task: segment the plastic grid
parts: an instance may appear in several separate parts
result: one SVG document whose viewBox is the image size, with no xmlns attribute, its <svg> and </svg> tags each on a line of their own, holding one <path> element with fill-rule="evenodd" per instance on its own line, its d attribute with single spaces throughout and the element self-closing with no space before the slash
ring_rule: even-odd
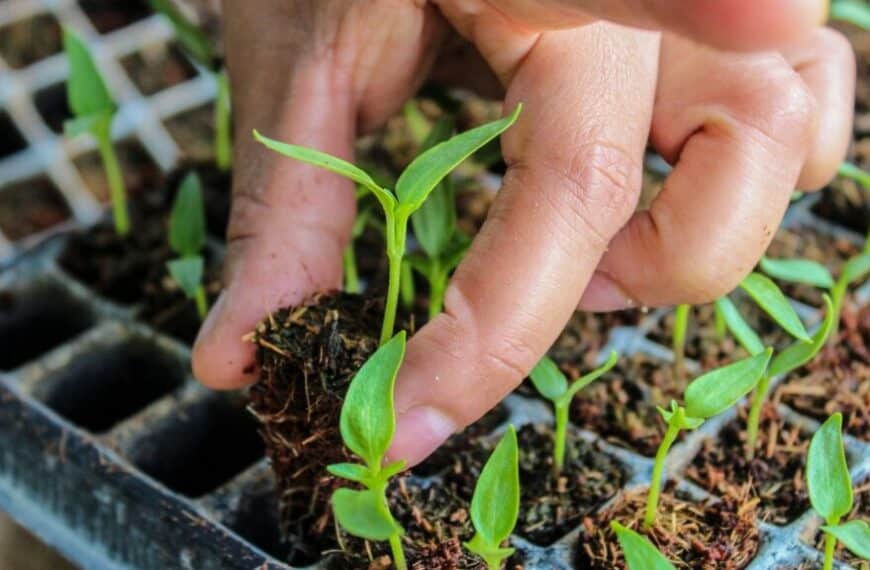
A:
<svg viewBox="0 0 870 570">
<path fill-rule="evenodd" d="M 184 154 L 165 126 L 166 120 L 213 101 L 216 91 L 214 75 L 193 61 L 188 60 L 195 72 L 193 77 L 148 96 L 142 94 L 120 62 L 125 57 L 148 47 L 173 42 L 173 27 L 161 16 L 155 14 L 101 36 L 76 0 L 4 0 L 0 9 L 0 28 L 46 14 L 79 33 L 91 46 L 96 61 L 119 107 L 112 131 L 113 140 L 118 141 L 134 137 L 163 172 L 168 172 Z M 20 69 L 14 69 L 0 58 L 0 108 L 5 111 L 26 142 L 26 148 L 0 159 L 0 194 L 12 184 L 46 175 L 59 191 L 70 210 L 73 222 L 91 223 L 101 215 L 103 208 L 86 184 L 73 162 L 76 158 L 95 150 L 97 141 L 85 135 L 71 140 L 53 132 L 37 109 L 34 101 L 37 92 L 65 80 L 69 69 L 61 52 Z M 34 245 L 59 228 L 49 229 L 14 242 L 0 231 L 0 265 L 16 253 Z"/>
</svg>

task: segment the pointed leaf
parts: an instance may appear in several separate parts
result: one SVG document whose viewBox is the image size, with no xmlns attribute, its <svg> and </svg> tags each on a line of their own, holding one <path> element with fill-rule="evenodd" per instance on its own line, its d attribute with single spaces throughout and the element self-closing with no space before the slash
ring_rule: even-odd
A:
<svg viewBox="0 0 870 570">
<path fill-rule="evenodd" d="M 706 421 L 702 418 L 697 418 L 685 415 L 685 410 L 683 407 L 682 412 L 682 417 L 679 422 L 678 427 L 683 430 L 693 430 L 698 428 Z M 678 409 L 676 402 L 672 400 L 671 403 L 671 410 L 667 410 L 659 406 L 655 406 L 662 417 L 666 424 L 670 425 L 673 420 L 674 415 L 677 413 Z"/>
<path fill-rule="evenodd" d="M 844 266 L 841 273 L 840 282 L 849 285 L 861 279 L 870 272 L 870 252 L 865 252 L 848 260 Z"/>
<path fill-rule="evenodd" d="M 816 431 L 811 440 L 807 456 L 806 477 L 809 498 L 814 510 L 830 524 L 851 511 L 853 499 L 851 481 L 846 460 L 841 430 L 842 426 L 842 416 L 839 412 L 834 414 Z"/>
<path fill-rule="evenodd" d="M 402 530 L 384 506 L 382 497 L 369 490 L 359 491 L 341 488 L 334 493 L 331 500 L 336 519 L 341 527 L 350 534 L 365 539 L 379 541 L 385 541 L 397 534 L 401 534 Z"/>
<path fill-rule="evenodd" d="M 419 208 L 439 182 L 475 151 L 500 134 L 515 122 L 521 111 L 523 105 L 518 105 L 510 116 L 467 131 L 433 147 L 420 155 L 406 168 L 397 181 L 396 192 L 399 202 L 411 212 Z"/>
<path fill-rule="evenodd" d="M 768 348 L 765 352 L 710 371 L 697 378 L 686 388 L 685 395 L 686 411 L 689 417 L 708 419 L 721 413 L 732 406 L 756 386 L 764 374 L 771 357 L 772 350 Z"/>
<path fill-rule="evenodd" d="M 82 117 L 114 112 L 115 104 L 87 46 L 81 38 L 69 28 L 64 28 L 63 35 L 64 47 L 69 66 L 69 76 L 67 82 L 67 96 L 69 107 L 75 116 Z"/>
<path fill-rule="evenodd" d="M 207 68 L 213 68 L 215 64 L 215 53 L 211 42 L 202 30 L 186 18 L 182 12 L 173 4 L 172 0 L 150 0 L 150 5 L 155 12 L 163 14 L 173 26 L 178 40 L 185 51 L 194 59 Z"/>
<path fill-rule="evenodd" d="M 491 455 L 484 467 L 476 484 L 471 503 L 471 518 L 475 529 L 485 544 L 493 548 L 498 547 L 512 533 L 518 517 L 520 496 L 517 441 L 515 428 L 511 425 Z"/>
<path fill-rule="evenodd" d="M 760 338 L 744 319 L 735 305 L 726 295 L 716 300 L 716 306 L 719 310 L 725 322 L 728 329 L 741 345 L 745 349 L 752 355 L 758 354 L 764 351 L 764 345 Z"/>
<path fill-rule="evenodd" d="M 777 354 L 772 360 L 768 374 L 773 377 L 785 374 L 802 366 L 814 358 L 824 345 L 832 331 L 837 317 L 831 299 L 828 295 L 824 295 L 826 310 L 825 318 L 822 324 L 813 336 L 810 343 L 797 341 Z"/>
<path fill-rule="evenodd" d="M 406 469 L 406 461 L 401 460 L 385 465 L 379 475 L 382 480 L 388 480 L 400 473 Z"/>
<path fill-rule="evenodd" d="M 456 228 L 456 212 L 454 191 L 452 181 L 446 177 L 441 183 L 439 183 L 419 209 L 414 212 L 411 217 L 415 236 L 421 247 L 430 258 L 440 258 L 449 245 L 451 237 Z"/>
<path fill-rule="evenodd" d="M 623 552 L 628 570 L 676 570 L 672 563 L 645 537 L 615 521 L 611 521 L 610 525 L 617 537 Z"/>
<path fill-rule="evenodd" d="M 381 347 L 368 359 L 352 380 L 341 409 L 340 420 L 340 429 L 345 445 L 367 463 L 370 469 L 379 468 L 383 457 L 389 447 L 395 431 L 394 388 L 396 378 L 404 356 L 406 335 L 403 330 Z"/>
<path fill-rule="evenodd" d="M 568 382 L 565 376 L 552 359 L 544 356 L 538 363 L 530 373 L 530 377 L 535 387 L 541 395 L 551 401 L 556 401 L 567 392 L 568 386 Z"/>
<path fill-rule="evenodd" d="M 755 271 L 745 278 L 740 285 L 770 317 L 774 319 L 780 326 L 795 338 L 809 343 L 810 338 L 803 324 L 789 301 L 776 285 L 767 277 Z"/>
<path fill-rule="evenodd" d="M 202 279 L 204 270 L 204 262 L 202 257 L 197 256 L 176 259 L 167 262 L 167 266 L 169 273 L 179 286 L 188 298 L 193 299 L 202 283 Z"/>
<path fill-rule="evenodd" d="M 184 178 L 175 197 L 169 223 L 169 242 L 172 249 L 182 257 L 194 256 L 199 253 L 206 241 L 206 223 L 204 211 L 201 182 L 197 173 L 193 171 Z"/>
<path fill-rule="evenodd" d="M 807 259 L 775 259 L 763 257 L 760 262 L 761 269 L 770 277 L 783 281 L 803 284 L 824 289 L 830 289 L 834 284 L 833 276 L 823 264 Z"/>
<path fill-rule="evenodd" d="M 823 526 L 822 530 L 831 534 L 849 550 L 858 557 L 866 560 L 870 560 L 870 527 L 866 521 L 862 520 L 853 520 L 843 524 L 832 526 Z"/>
<path fill-rule="evenodd" d="M 362 483 L 368 478 L 370 473 L 368 468 L 362 465 L 350 463 L 341 463 L 329 465 L 326 468 L 329 473 L 335 476 L 351 481 Z"/>
</svg>

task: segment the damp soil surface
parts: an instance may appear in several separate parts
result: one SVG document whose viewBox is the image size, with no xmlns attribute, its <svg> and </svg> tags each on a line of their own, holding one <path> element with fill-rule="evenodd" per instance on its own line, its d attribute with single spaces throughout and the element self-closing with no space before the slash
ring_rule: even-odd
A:
<svg viewBox="0 0 870 570">
<path fill-rule="evenodd" d="M 698 570 L 736 570 L 746 567 L 756 554 L 759 546 L 759 533 L 755 518 L 756 501 L 744 496 L 739 498 L 729 497 L 717 502 L 695 502 L 678 492 L 674 493 L 667 485 L 661 496 L 655 525 L 650 530 L 644 530 L 642 521 L 646 500 L 646 489 L 631 492 L 618 498 L 614 505 L 596 516 L 585 519 L 575 558 L 576 567 L 587 569 L 625 569 L 626 565 L 616 537 L 610 528 L 610 521 L 615 520 L 632 529 L 643 534 L 678 568 Z"/>
<path fill-rule="evenodd" d="M 155 275 L 143 287 L 143 296 L 140 309 L 137 314 L 137 319 L 147 323 L 156 329 L 188 345 L 192 345 L 195 340 L 202 322 L 193 300 L 189 299 L 170 275 L 164 265 L 164 273 Z M 217 268 L 209 265 L 210 260 L 207 255 L 204 282 L 208 304 L 212 306 L 220 291 L 221 287 Z"/>
<path fill-rule="evenodd" d="M 719 497 L 735 498 L 747 495 L 758 500 L 758 514 L 761 520 L 778 525 L 784 525 L 793 521 L 809 508 L 804 475 L 804 462 L 811 435 L 798 427 L 785 423 L 771 402 L 763 408 L 755 457 L 747 459 L 745 448 L 745 429 L 747 411 L 745 407 L 741 408 L 737 420 L 731 422 L 724 427 L 718 438 L 705 440 L 700 451 L 686 471 L 687 478 Z"/>
</svg>

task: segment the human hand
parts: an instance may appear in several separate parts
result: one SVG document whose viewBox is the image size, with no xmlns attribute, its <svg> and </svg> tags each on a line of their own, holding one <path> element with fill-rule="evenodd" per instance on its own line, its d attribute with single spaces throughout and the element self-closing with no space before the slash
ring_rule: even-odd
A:
<svg viewBox="0 0 870 570">
<path fill-rule="evenodd" d="M 341 286 L 341 253 L 348 240 L 355 207 L 353 186 L 333 174 L 266 152 L 247 136 L 255 126 L 272 137 L 351 159 L 354 137 L 383 123 L 424 80 L 451 28 L 473 43 L 504 88 L 507 109 L 522 101 L 525 113 L 501 139 L 508 172 L 488 219 L 446 291 L 444 312 L 421 329 L 410 342 L 395 394 L 399 419 L 391 455 L 416 464 L 453 432 L 474 421 L 510 392 L 548 349 L 576 308 L 595 311 L 711 300 L 733 289 L 761 256 L 779 224 L 794 187 L 816 188 L 832 177 L 849 141 L 855 64 L 847 41 L 830 30 L 816 29 L 826 1 L 708 0 L 687 5 L 673 0 L 602 2 L 595 0 L 437 0 L 318 0 L 263 0 L 255 11 L 237 2 L 224 2 L 228 63 L 232 77 L 237 131 L 233 208 L 228 237 L 226 288 L 203 328 L 194 350 L 194 374 L 210 387 L 233 388 L 252 382 L 253 348 L 240 340 L 269 311 L 299 302 L 314 291 Z M 641 182 L 643 154 L 648 141 L 675 167 L 648 211 L 635 213 Z M 785 46 L 774 52 L 720 53 L 698 43 L 744 50 Z M 596 20 L 604 17 L 633 27 Z"/>
</svg>

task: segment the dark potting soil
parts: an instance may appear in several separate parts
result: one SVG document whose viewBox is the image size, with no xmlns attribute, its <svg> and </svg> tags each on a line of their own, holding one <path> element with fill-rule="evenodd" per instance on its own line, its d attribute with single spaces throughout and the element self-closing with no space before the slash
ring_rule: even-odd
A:
<svg viewBox="0 0 870 570">
<path fill-rule="evenodd" d="M 709 439 L 704 442 L 700 451 L 686 471 L 688 478 L 718 496 L 734 498 L 748 493 L 759 500 L 758 510 L 760 519 L 773 524 L 782 525 L 790 523 L 809 508 L 804 475 L 804 462 L 811 435 L 803 431 L 799 427 L 786 424 L 777 412 L 775 406 L 769 403 L 763 410 L 759 431 L 758 442 L 754 458 L 747 459 L 745 451 L 745 430 L 747 411 L 745 407 L 741 407 L 737 420 L 726 425 L 716 441 Z"/>
<path fill-rule="evenodd" d="M 56 18 L 52 15 L 45 13 L 33 17 L 21 20 L 0 28 L 0 55 L 9 67 L 16 69 L 25 67 L 59 52 L 62 48 L 62 39 L 61 28 Z"/>
<path fill-rule="evenodd" d="M 194 301 L 188 298 L 168 273 L 164 266 L 164 273 L 144 283 L 142 305 L 136 316 L 138 320 L 148 323 L 156 329 L 175 338 L 188 345 L 192 345 L 195 340 L 202 322 L 198 314 Z M 207 257 L 206 262 L 207 267 L 204 279 L 209 308 L 213 304 L 221 289 L 217 267 L 208 267 L 209 261 Z"/>
<path fill-rule="evenodd" d="M 146 96 L 152 95 L 175 85 L 179 84 L 196 75 L 196 69 L 186 58 L 179 47 L 169 44 L 152 44 L 121 59 L 121 64 L 139 91 Z"/>
<path fill-rule="evenodd" d="M 70 218 L 70 210 L 64 198 L 48 177 L 41 176 L 6 186 L 0 194 L 0 227 L 6 237 L 13 241 L 21 239 L 38 232 L 46 230 Z"/>
<path fill-rule="evenodd" d="M 838 180 L 832 183 L 830 187 L 823 191 L 818 201 L 812 206 L 812 211 L 819 216 L 836 224 L 850 229 L 865 236 L 870 228 L 870 195 L 865 189 L 855 182 L 850 180 Z"/>
<path fill-rule="evenodd" d="M 114 0 L 80 0 L 81 7 L 99 33 L 104 34 L 114 31 L 147 17 L 151 12 L 145 0 L 127 0 L 123 2 L 118 2 Z"/>
<path fill-rule="evenodd" d="M 618 498 L 615 504 L 595 517 L 584 520 L 584 531 L 580 536 L 575 562 L 577 568 L 592 569 L 626 569 L 626 564 L 616 537 L 610 528 L 610 521 L 617 520 L 625 526 L 643 534 L 678 568 L 697 570 L 736 570 L 746 567 L 755 555 L 759 545 L 759 533 L 755 520 L 756 502 L 745 496 L 738 498 L 728 497 L 716 502 L 695 502 L 680 493 L 674 493 L 668 483 L 661 494 L 656 521 L 651 529 L 644 531 L 642 522 L 647 496 L 646 489 L 631 492 Z"/>
<path fill-rule="evenodd" d="M 194 170 L 199 176 L 202 186 L 207 228 L 209 234 L 221 240 L 225 238 L 230 212 L 232 180 L 231 172 L 224 172 L 218 169 L 215 163 L 210 161 L 182 163 L 167 175 L 165 185 L 165 193 L 170 204 L 185 177 Z"/>
<path fill-rule="evenodd" d="M 776 391 L 776 398 L 798 411 L 822 422 L 835 412 L 843 412 L 843 431 L 865 441 L 870 441 L 870 306 L 865 306 L 857 311 L 846 308 L 841 315 L 839 335 L 837 341 L 824 347 L 818 356 L 802 368 L 788 376 Z"/>
</svg>

